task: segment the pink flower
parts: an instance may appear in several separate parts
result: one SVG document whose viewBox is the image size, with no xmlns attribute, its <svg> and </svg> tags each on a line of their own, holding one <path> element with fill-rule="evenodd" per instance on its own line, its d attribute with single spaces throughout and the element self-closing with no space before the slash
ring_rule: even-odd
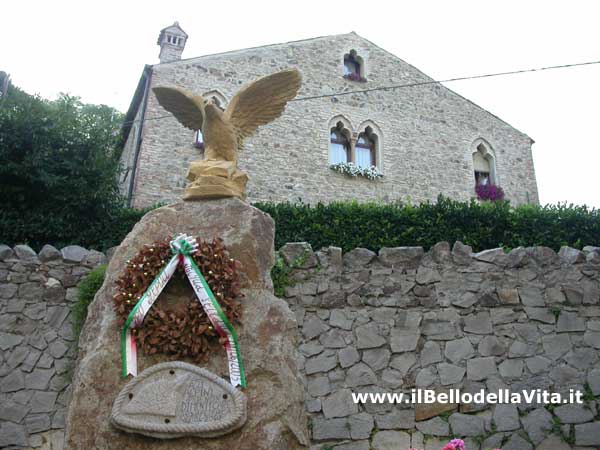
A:
<svg viewBox="0 0 600 450">
<path fill-rule="evenodd" d="M 449 443 L 450 444 L 446 444 L 442 449 L 443 450 L 457 450 L 453 445 Z"/>
<path fill-rule="evenodd" d="M 454 439 L 449 442 L 450 446 L 451 445 L 457 450 L 465 450 L 465 445 L 463 440 L 459 439 Z"/>
</svg>

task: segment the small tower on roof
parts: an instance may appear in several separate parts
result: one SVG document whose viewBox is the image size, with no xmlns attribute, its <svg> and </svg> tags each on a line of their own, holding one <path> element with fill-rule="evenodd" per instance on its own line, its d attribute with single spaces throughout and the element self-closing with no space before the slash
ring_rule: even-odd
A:
<svg viewBox="0 0 600 450">
<path fill-rule="evenodd" d="M 160 63 L 164 63 L 173 61 L 180 60 L 188 37 L 187 33 L 180 27 L 177 21 L 174 24 L 161 30 L 159 36 L 157 43 L 160 47 L 159 59 Z"/>
</svg>

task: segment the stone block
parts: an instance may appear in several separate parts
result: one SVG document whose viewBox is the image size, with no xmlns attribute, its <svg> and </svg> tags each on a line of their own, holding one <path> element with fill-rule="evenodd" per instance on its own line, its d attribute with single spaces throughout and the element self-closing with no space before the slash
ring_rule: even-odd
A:
<svg viewBox="0 0 600 450">
<path fill-rule="evenodd" d="M 361 362 L 349 368 L 346 374 L 345 386 L 350 387 L 356 387 L 361 386 L 372 385 L 377 383 L 377 378 L 375 374 L 370 367 L 365 364 Z"/>
<path fill-rule="evenodd" d="M 364 267 L 370 263 L 377 255 L 373 251 L 363 248 L 356 248 L 344 254 L 342 258 L 344 266 L 351 269 L 356 269 Z"/>
<path fill-rule="evenodd" d="M 81 263 L 88 254 L 89 252 L 88 250 L 80 246 L 76 245 L 70 245 L 61 249 L 61 252 L 63 260 L 68 263 Z"/>
<path fill-rule="evenodd" d="M 493 332 L 492 324 L 489 312 L 485 311 L 482 311 L 475 314 L 465 316 L 464 321 L 464 331 L 469 333 L 480 334 L 492 334 Z"/>
<path fill-rule="evenodd" d="M 358 404 L 353 402 L 352 391 L 348 389 L 341 389 L 322 399 L 322 408 L 325 418 L 330 419 L 340 417 L 346 417 L 358 413 Z"/>
<path fill-rule="evenodd" d="M 17 258 L 26 260 L 36 258 L 37 256 L 36 252 L 30 247 L 27 245 L 16 245 L 13 249 L 15 254 Z"/>
<path fill-rule="evenodd" d="M 558 318 L 556 325 L 556 331 L 560 333 L 563 332 L 576 332 L 585 331 L 586 327 L 585 320 L 578 316 L 576 312 L 561 311 Z"/>
<path fill-rule="evenodd" d="M 440 346 L 438 342 L 432 341 L 426 341 L 421 351 L 420 356 L 420 363 L 422 367 L 439 362 L 443 360 L 441 353 Z"/>
<path fill-rule="evenodd" d="M 386 344 L 387 340 L 387 327 L 382 324 L 371 323 L 357 327 L 354 331 L 356 339 L 355 340 L 357 349 L 375 348 Z"/>
<path fill-rule="evenodd" d="M 22 425 L 17 424 L 10 422 L 4 422 L 0 424 L 0 447 L 4 448 L 8 448 L 13 446 L 20 447 L 26 447 L 29 445 L 29 441 L 28 434 L 26 428 Z"/>
<path fill-rule="evenodd" d="M 493 375 L 497 375 L 497 370 L 495 362 L 493 357 L 482 357 L 480 358 L 475 358 L 467 360 L 467 379 L 475 381 L 484 380 Z"/>
<path fill-rule="evenodd" d="M 600 422 L 594 422 L 592 423 L 588 423 L 575 425 L 575 444 L 582 446 L 586 445 L 589 446 L 600 446 Z"/>
<path fill-rule="evenodd" d="M 412 429 L 415 425 L 415 412 L 411 409 L 402 409 L 394 408 L 391 412 L 384 414 L 375 416 L 376 425 L 378 429 L 382 430 L 391 429 Z"/>
<path fill-rule="evenodd" d="M 516 405 L 512 404 L 499 404 L 495 406 L 493 414 L 493 420 L 496 426 L 497 431 L 511 431 L 516 430 L 520 428 L 520 423 L 518 409 Z"/>
<path fill-rule="evenodd" d="M 476 436 L 485 434 L 485 424 L 483 418 L 479 416 L 459 413 L 455 413 L 450 416 L 449 421 L 452 431 L 453 436 Z"/>
<path fill-rule="evenodd" d="M 340 439 L 350 439 L 350 429 L 347 418 L 341 418 L 327 419 L 320 417 L 314 417 L 312 423 L 312 438 L 317 441 L 321 440 Z"/>
<path fill-rule="evenodd" d="M 367 349 L 363 351 L 362 360 L 370 367 L 375 371 L 381 370 L 387 367 L 390 361 L 391 353 L 387 348 L 377 348 L 375 349 Z"/>
<path fill-rule="evenodd" d="M 457 366 L 453 364 L 442 363 L 437 365 L 437 368 L 440 379 L 442 385 L 450 385 L 459 383 L 463 378 L 465 374 L 466 370 L 464 367 Z"/>
<path fill-rule="evenodd" d="M 449 341 L 446 344 L 444 353 L 446 357 L 451 361 L 456 363 L 464 359 L 471 358 L 475 353 L 472 345 L 468 338 L 465 337 L 460 339 Z"/>
<path fill-rule="evenodd" d="M 321 372 L 326 372 L 336 367 L 337 363 L 337 356 L 335 352 L 331 351 L 327 351 L 320 354 L 320 355 L 312 357 L 307 359 L 305 365 L 305 373 L 309 375 Z"/>
<path fill-rule="evenodd" d="M 348 421 L 350 429 L 350 433 L 351 439 L 355 440 L 362 439 L 369 439 L 371 432 L 374 427 L 374 421 L 373 417 L 369 414 L 365 413 L 359 413 L 361 414 L 356 414 L 349 417 Z"/>
<path fill-rule="evenodd" d="M 384 265 L 389 267 L 400 266 L 417 267 L 424 255 L 424 251 L 422 247 L 396 247 L 392 248 L 388 247 L 384 247 L 379 250 L 378 258 Z"/>
<path fill-rule="evenodd" d="M 15 257 L 15 254 L 12 248 L 4 244 L 0 244 L 0 261 L 3 261 Z"/>
<path fill-rule="evenodd" d="M 566 246 L 562 246 L 559 251 L 558 255 L 562 263 L 567 264 L 574 264 L 581 263 L 585 261 L 586 255 L 581 251 L 571 247 Z"/>
<path fill-rule="evenodd" d="M 371 442 L 371 446 L 373 450 L 396 450 L 400 448 L 404 449 L 404 448 L 408 449 L 410 447 L 411 443 L 410 435 L 406 432 L 387 430 L 378 431 L 374 436 Z"/>
<path fill-rule="evenodd" d="M 418 430 L 425 435 L 436 436 L 450 436 L 450 430 L 448 422 L 444 421 L 439 417 L 435 417 L 425 421 L 417 422 L 416 425 L 417 430 Z"/>
<path fill-rule="evenodd" d="M 42 247 L 39 253 L 38 258 L 39 256 L 40 261 L 45 262 L 56 260 L 62 258 L 62 255 L 60 251 L 51 245 L 47 244 Z"/>
<path fill-rule="evenodd" d="M 575 424 L 588 422 L 592 421 L 594 417 L 594 413 L 589 409 L 581 405 L 571 404 L 567 404 L 556 407 L 553 412 L 560 420 L 564 424 Z"/>
<path fill-rule="evenodd" d="M 6 393 L 11 392 L 15 392 L 25 388 L 25 381 L 23 373 L 18 369 L 14 369 L 1 379 L 0 380 L 0 392 Z"/>
<path fill-rule="evenodd" d="M 534 444 L 537 445 L 542 442 L 552 429 L 552 416 L 545 408 L 541 407 L 532 411 L 528 414 L 521 418 L 521 422 L 529 437 Z"/>
<path fill-rule="evenodd" d="M 292 243 L 287 243 L 279 249 L 279 253 L 283 258 L 287 265 L 303 269 L 308 269 L 316 267 L 318 265 L 318 261 L 310 244 L 306 242 L 294 242 Z M 315 293 L 316 291 L 316 285 L 315 287 Z"/>
<path fill-rule="evenodd" d="M 405 329 L 393 328 L 391 332 L 390 341 L 390 346 L 393 353 L 410 352 L 415 350 L 421 334 L 417 330 L 417 332 Z"/>
<path fill-rule="evenodd" d="M 356 363 L 360 360 L 360 355 L 357 350 L 353 347 L 345 347 L 338 352 L 338 357 L 341 368 L 346 368 L 350 367 Z"/>
</svg>

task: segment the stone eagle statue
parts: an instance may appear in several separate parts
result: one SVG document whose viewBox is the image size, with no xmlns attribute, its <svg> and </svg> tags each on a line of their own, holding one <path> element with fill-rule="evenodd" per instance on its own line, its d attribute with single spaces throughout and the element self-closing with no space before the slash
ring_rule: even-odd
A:
<svg viewBox="0 0 600 450">
<path fill-rule="evenodd" d="M 295 97 L 301 85 L 301 75 L 297 69 L 283 71 L 260 78 L 241 88 L 230 101 L 224 112 L 210 100 L 176 87 L 154 87 L 153 92 L 162 107 L 173 114 L 180 123 L 191 130 L 201 130 L 205 147 L 205 160 L 191 162 L 187 178 L 189 182 L 183 199 L 188 200 L 234 196 L 243 198 L 248 177 L 245 173 L 237 169 L 237 156 L 242 147 L 244 139 L 252 134 L 259 126 L 267 124 L 281 115 L 288 101 Z"/>
<path fill-rule="evenodd" d="M 160 105 L 175 116 L 180 123 L 191 130 L 202 130 L 205 147 L 205 159 L 235 161 L 244 139 L 252 134 L 259 126 L 267 124 L 281 115 L 288 101 L 295 97 L 301 85 L 301 76 L 298 70 L 287 70 L 263 77 L 248 84 L 237 92 L 224 112 L 211 101 L 180 88 L 172 87 L 155 87 L 153 90 Z"/>
</svg>

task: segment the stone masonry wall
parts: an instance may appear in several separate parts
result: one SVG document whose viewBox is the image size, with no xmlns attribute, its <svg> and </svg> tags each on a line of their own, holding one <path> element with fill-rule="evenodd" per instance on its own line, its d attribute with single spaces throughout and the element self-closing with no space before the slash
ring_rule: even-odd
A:
<svg viewBox="0 0 600 450">
<path fill-rule="evenodd" d="M 497 117 L 441 85 L 427 84 L 407 88 L 289 102 L 282 116 L 246 140 L 238 165 L 250 175 L 247 192 L 249 201 L 303 201 L 309 203 L 334 200 L 383 201 L 409 200 L 416 202 L 436 199 L 439 193 L 458 200 L 467 200 L 474 197 L 473 153 L 478 139 L 485 139 L 495 155 L 497 180 L 513 203 L 537 203 L 538 196 L 531 150 L 532 139 Z M 154 65 L 151 86 L 179 86 L 201 95 L 216 91 L 229 101 L 242 85 L 262 76 L 293 67 L 302 71 L 303 83 L 298 98 L 348 91 L 431 81 L 429 77 L 412 66 L 354 33 L 228 52 Z M 134 207 L 148 206 L 158 202 L 172 202 L 181 198 L 189 162 L 203 157 L 201 151 L 194 147 L 194 132 L 185 128 L 159 105 L 154 94 L 150 92 L 143 130 L 143 138 L 135 180 Z M 362 177 L 350 178 L 330 170 L 329 140 L 331 128 L 340 120 L 347 124 L 355 137 L 369 125 L 377 132 L 381 146 L 381 157 L 376 163 L 385 176 L 381 180 L 371 181 Z M 350 81 L 343 78 L 343 58 L 353 48 L 365 61 L 367 83 Z M 123 162 L 130 169 L 133 161 L 130 152 L 125 152 Z M 126 149 L 132 148 L 136 133 L 130 133 Z"/>
<path fill-rule="evenodd" d="M 60 251 L 48 244 L 37 254 L 27 245 L 18 245 L 13 248 L 0 244 L 0 449 L 32 448 L 47 450 L 62 450 L 65 409 L 69 401 L 71 373 L 76 355 L 70 315 L 72 306 L 77 298 L 77 283 L 94 267 L 106 261 L 102 253 L 87 250 L 78 246 L 67 246 Z"/>
<path fill-rule="evenodd" d="M 303 340 L 300 346 L 301 362 L 306 379 L 307 409 L 311 416 L 313 449 L 372 450 L 420 448 L 440 450 L 451 436 L 465 438 L 468 449 L 532 450 L 600 449 L 600 361 L 600 247 L 585 247 L 584 252 L 565 247 L 557 254 L 547 247 L 517 248 L 506 254 L 500 248 L 473 254 L 471 248 L 458 242 L 453 247 L 441 242 L 425 254 L 421 247 L 383 248 L 378 255 L 366 249 L 356 249 L 343 255 L 340 249 L 331 247 L 315 253 L 304 243 L 286 244 L 279 253 L 289 263 L 299 266 L 288 275 L 293 282 L 285 290 L 285 296 L 297 316 Z M 409 392 L 411 388 L 460 389 L 466 392 L 533 389 L 539 388 L 563 393 L 572 388 L 585 392 L 585 405 L 557 405 L 548 408 L 540 404 L 474 405 L 431 405 L 353 404 L 350 392 Z"/>
<path fill-rule="evenodd" d="M 518 248 L 506 255 L 500 248 L 473 254 L 470 248 L 457 242 L 451 251 L 447 243 L 439 243 L 426 254 L 420 247 L 384 248 L 377 254 L 365 249 L 356 249 L 343 255 L 339 248 L 330 247 L 314 253 L 306 243 L 285 244 L 279 253 L 288 263 L 299 266 L 291 271 L 285 297 L 296 314 L 301 332 L 301 367 L 306 380 L 306 408 L 311 420 L 313 449 L 376 450 L 419 448 L 440 450 L 450 436 L 464 436 L 469 450 L 501 447 L 505 450 L 555 450 L 600 448 L 600 418 L 597 404 L 600 391 L 600 247 L 585 247 L 583 252 L 565 247 L 557 254 L 547 247 Z M 60 251 L 47 245 L 37 254 L 27 246 L 0 246 L 0 448 L 60 450 L 63 444 L 64 412 L 70 396 L 70 369 L 76 355 L 69 313 L 76 298 L 76 286 L 80 279 L 106 258 L 100 253 L 72 245 Z M 546 407 L 539 405 L 426 405 L 353 404 L 349 392 L 407 392 L 414 387 L 443 389 L 460 388 L 464 391 L 541 388 L 562 393 L 571 388 L 585 391 L 585 405 Z"/>
</svg>

